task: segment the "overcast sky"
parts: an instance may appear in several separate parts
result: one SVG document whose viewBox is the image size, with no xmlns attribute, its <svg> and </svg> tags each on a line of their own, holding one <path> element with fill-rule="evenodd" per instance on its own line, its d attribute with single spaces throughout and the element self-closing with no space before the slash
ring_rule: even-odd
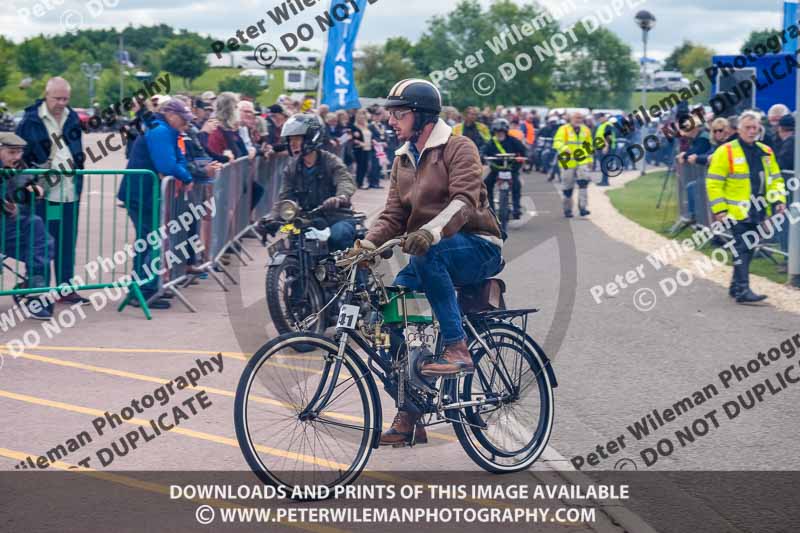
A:
<svg viewBox="0 0 800 533">
<path fill-rule="evenodd" d="M 291 21 L 278 26 L 267 16 L 266 11 L 283 2 L 271 0 L 11 0 L 3 0 L 0 27 L 3 35 L 17 42 L 31 35 L 65 33 L 65 25 L 97 28 L 164 23 L 225 39 L 261 19 L 266 19 L 267 34 L 255 41 L 278 43 L 281 35 L 323 13 L 328 7 L 330 0 L 321 0 Z M 772 0 L 625 0 L 636 7 L 624 6 L 622 14 L 606 25 L 639 53 L 641 49 L 641 32 L 633 21 L 633 15 L 640 9 L 648 9 L 657 17 L 657 23 L 650 35 L 649 56 L 661 59 L 684 39 L 706 44 L 720 53 L 735 53 L 751 30 L 780 26 L 782 19 L 782 1 Z M 423 32 L 427 21 L 433 15 L 444 14 L 455 8 L 458 0 L 377 0 L 367 10 L 359 38 L 359 44 L 379 43 L 392 36 L 405 36 L 413 41 Z M 578 9 L 562 18 L 562 27 L 596 12 L 598 5 L 608 5 L 611 0 L 541 0 L 541 4 L 569 5 L 571 1 Z M 316 38 L 310 43 L 313 48 L 322 48 L 322 38 Z M 492 0 L 480 0 L 486 6 Z"/>
</svg>

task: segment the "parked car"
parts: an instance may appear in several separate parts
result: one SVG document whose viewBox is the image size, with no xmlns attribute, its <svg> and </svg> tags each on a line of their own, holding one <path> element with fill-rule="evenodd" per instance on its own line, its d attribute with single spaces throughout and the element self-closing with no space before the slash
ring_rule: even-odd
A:
<svg viewBox="0 0 800 533">
<path fill-rule="evenodd" d="M 80 121 L 81 125 L 84 130 L 88 130 L 89 126 L 89 120 L 92 115 L 88 109 L 82 108 L 72 108 L 77 114 Z"/>
</svg>

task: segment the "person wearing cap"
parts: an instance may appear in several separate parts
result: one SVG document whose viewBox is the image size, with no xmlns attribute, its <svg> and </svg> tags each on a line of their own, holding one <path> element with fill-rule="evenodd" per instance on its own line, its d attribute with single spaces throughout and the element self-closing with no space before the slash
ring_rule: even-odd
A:
<svg viewBox="0 0 800 533">
<path fill-rule="evenodd" d="M 85 156 L 83 150 L 81 125 L 77 113 L 69 107 L 71 88 L 66 79 L 55 77 L 48 80 L 45 90 L 45 97 L 26 109 L 24 116 L 15 133 L 27 142 L 23 155 L 26 166 L 51 169 L 57 172 L 57 179 L 48 180 L 45 186 L 45 198 L 36 202 L 36 214 L 44 220 L 48 231 L 55 240 L 56 253 L 54 265 L 55 269 L 55 281 L 59 284 L 69 284 L 74 276 L 80 203 L 84 177 L 71 171 L 84 169 Z M 71 304 L 89 304 L 88 300 L 74 292 L 60 297 L 59 301 Z"/>
<path fill-rule="evenodd" d="M 46 231 L 43 220 L 25 207 L 35 198 L 42 196 L 43 190 L 31 177 L 17 172 L 23 166 L 22 155 L 27 144 L 25 140 L 12 132 L 2 132 L 0 136 L 0 166 L 3 170 L 0 191 L 2 198 L 0 202 L 0 253 L 25 263 L 28 288 L 49 287 L 50 263 L 54 258 L 55 250 L 53 237 Z M 54 304 L 31 296 L 22 300 L 32 318 L 46 320 L 52 318 Z"/>
<path fill-rule="evenodd" d="M 281 143 L 281 134 L 283 126 L 288 118 L 288 114 L 282 105 L 276 103 L 268 108 L 269 114 L 266 120 L 268 128 L 267 141 L 273 148 Z"/>
<path fill-rule="evenodd" d="M 137 138 L 127 165 L 127 169 L 141 169 L 150 170 L 157 175 L 173 176 L 185 184 L 192 183 L 192 177 L 186 159 L 179 146 L 178 139 L 182 132 L 186 131 L 194 117 L 184 103 L 177 99 L 171 99 L 160 106 L 152 127 Z M 117 196 L 125 206 L 136 229 L 136 239 L 145 239 L 150 232 L 157 229 L 159 205 L 155 191 L 159 189 L 151 175 L 147 174 L 124 175 Z M 156 257 L 150 243 L 142 253 L 137 253 L 134 259 L 134 271 L 145 299 L 152 297 L 158 291 L 158 279 L 148 280 L 144 265 L 149 265 Z M 171 306 L 164 298 L 148 303 L 152 309 L 165 309 Z M 130 303 L 136 307 L 140 304 L 133 298 Z"/>
<path fill-rule="evenodd" d="M 202 93 L 200 99 L 210 106 L 213 106 L 214 101 L 216 100 L 216 96 L 214 92 L 209 90 Z"/>
<path fill-rule="evenodd" d="M 210 116 L 212 110 L 210 105 L 209 105 L 201 99 L 195 99 L 194 102 L 192 111 L 195 118 L 193 119 L 192 124 L 194 124 L 198 130 L 202 130 L 203 126 Z"/>
</svg>

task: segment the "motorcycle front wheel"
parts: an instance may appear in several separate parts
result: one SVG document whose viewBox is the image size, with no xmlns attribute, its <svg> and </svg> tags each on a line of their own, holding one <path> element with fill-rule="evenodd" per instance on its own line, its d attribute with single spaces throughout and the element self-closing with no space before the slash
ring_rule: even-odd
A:
<svg viewBox="0 0 800 533">
<path fill-rule="evenodd" d="M 282 263 L 268 267 L 266 274 L 266 298 L 270 316 L 279 334 L 287 333 L 299 330 L 298 324 L 309 316 L 323 308 L 325 304 L 324 293 L 317 282 L 309 272 L 305 283 L 305 290 L 302 289 L 302 277 L 307 274 L 301 270 L 298 258 L 289 256 Z M 313 333 L 321 334 L 325 331 L 327 324 L 327 312 L 323 312 L 309 330 Z"/>
</svg>

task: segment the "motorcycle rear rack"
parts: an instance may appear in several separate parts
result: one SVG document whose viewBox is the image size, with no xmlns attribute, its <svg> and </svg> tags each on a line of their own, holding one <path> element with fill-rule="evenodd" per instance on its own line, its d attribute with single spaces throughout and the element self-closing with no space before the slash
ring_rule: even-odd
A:
<svg viewBox="0 0 800 533">
<path fill-rule="evenodd" d="M 527 331 L 528 316 L 539 311 L 540 309 L 530 308 L 524 309 L 516 309 L 484 311 L 469 314 L 465 315 L 467 320 L 479 328 L 486 327 L 488 323 L 495 322 L 501 322 L 509 324 L 518 328 L 523 331 Z"/>
</svg>

